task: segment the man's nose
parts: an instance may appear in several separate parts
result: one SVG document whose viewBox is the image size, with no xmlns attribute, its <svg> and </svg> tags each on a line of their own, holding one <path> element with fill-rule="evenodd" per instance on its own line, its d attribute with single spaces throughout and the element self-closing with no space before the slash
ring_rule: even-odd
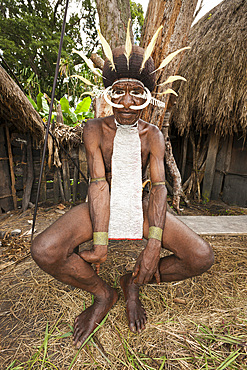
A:
<svg viewBox="0 0 247 370">
<path fill-rule="evenodd" d="M 127 110 L 128 109 L 129 109 L 130 106 L 133 105 L 133 97 L 128 93 L 130 92 L 126 92 L 126 93 L 123 97 L 121 101 L 121 102 Z"/>
</svg>

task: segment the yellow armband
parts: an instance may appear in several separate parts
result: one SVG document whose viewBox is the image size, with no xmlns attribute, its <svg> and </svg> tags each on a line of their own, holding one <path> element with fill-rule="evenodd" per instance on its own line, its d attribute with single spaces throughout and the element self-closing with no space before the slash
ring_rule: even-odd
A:
<svg viewBox="0 0 247 370">
<path fill-rule="evenodd" d="M 153 181 L 152 186 L 162 185 L 165 185 L 166 183 L 162 181 L 163 182 L 154 182 Z"/>
<path fill-rule="evenodd" d="M 161 228 L 153 226 L 152 226 L 150 227 L 149 228 L 149 232 L 148 239 L 152 239 L 150 238 L 156 239 L 160 241 L 162 240 L 162 236 L 163 230 Z"/>
<path fill-rule="evenodd" d="M 94 245 L 108 245 L 108 232 L 93 232 L 93 241 Z"/>
<path fill-rule="evenodd" d="M 96 183 L 100 181 L 106 181 L 106 177 L 102 177 L 98 178 L 91 178 L 91 182 L 96 182 Z"/>
</svg>

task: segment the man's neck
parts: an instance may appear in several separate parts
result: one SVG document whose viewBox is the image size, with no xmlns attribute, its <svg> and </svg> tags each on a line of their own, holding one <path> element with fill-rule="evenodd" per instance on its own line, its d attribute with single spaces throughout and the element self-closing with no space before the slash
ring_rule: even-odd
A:
<svg viewBox="0 0 247 370">
<path fill-rule="evenodd" d="M 120 127 L 128 129 L 129 128 L 133 128 L 138 127 L 138 123 L 139 119 L 135 122 L 133 124 L 127 125 L 120 124 L 116 119 L 115 120 L 114 118 L 115 122 L 117 128 Z"/>
</svg>

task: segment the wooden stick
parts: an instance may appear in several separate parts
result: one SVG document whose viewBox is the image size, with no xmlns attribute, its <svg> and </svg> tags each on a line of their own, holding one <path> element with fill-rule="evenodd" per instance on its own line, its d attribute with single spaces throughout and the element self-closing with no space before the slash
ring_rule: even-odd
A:
<svg viewBox="0 0 247 370">
<path fill-rule="evenodd" d="M 78 170 L 76 166 L 74 168 L 73 184 L 73 190 L 72 188 L 73 194 L 73 201 L 75 204 L 77 197 L 77 193 L 78 177 Z"/>
<path fill-rule="evenodd" d="M 7 145 L 8 149 L 9 161 L 11 177 L 11 183 L 12 195 L 13 199 L 14 209 L 17 210 L 17 199 L 15 185 L 15 184 L 14 165 L 12 152 L 11 147 L 10 137 L 9 133 L 9 129 L 6 125 L 5 127 L 6 131 Z"/>
<path fill-rule="evenodd" d="M 22 203 L 22 211 L 24 212 L 28 207 L 28 205 L 30 201 L 31 193 L 33 182 L 34 176 L 33 171 L 33 167 L 32 148 L 32 143 L 31 139 L 30 134 L 28 134 L 27 143 L 27 175 L 26 186 L 24 190 L 23 198 Z"/>
</svg>

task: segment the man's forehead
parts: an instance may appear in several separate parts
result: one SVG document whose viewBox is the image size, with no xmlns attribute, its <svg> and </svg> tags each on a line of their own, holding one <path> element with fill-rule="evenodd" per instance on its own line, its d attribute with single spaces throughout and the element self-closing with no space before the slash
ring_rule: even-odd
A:
<svg viewBox="0 0 247 370">
<path fill-rule="evenodd" d="M 138 87 L 143 88 L 144 86 L 142 82 L 137 80 L 129 79 L 119 79 L 113 83 L 112 87 L 121 87 L 123 88 L 128 86 L 133 87 Z"/>
</svg>

